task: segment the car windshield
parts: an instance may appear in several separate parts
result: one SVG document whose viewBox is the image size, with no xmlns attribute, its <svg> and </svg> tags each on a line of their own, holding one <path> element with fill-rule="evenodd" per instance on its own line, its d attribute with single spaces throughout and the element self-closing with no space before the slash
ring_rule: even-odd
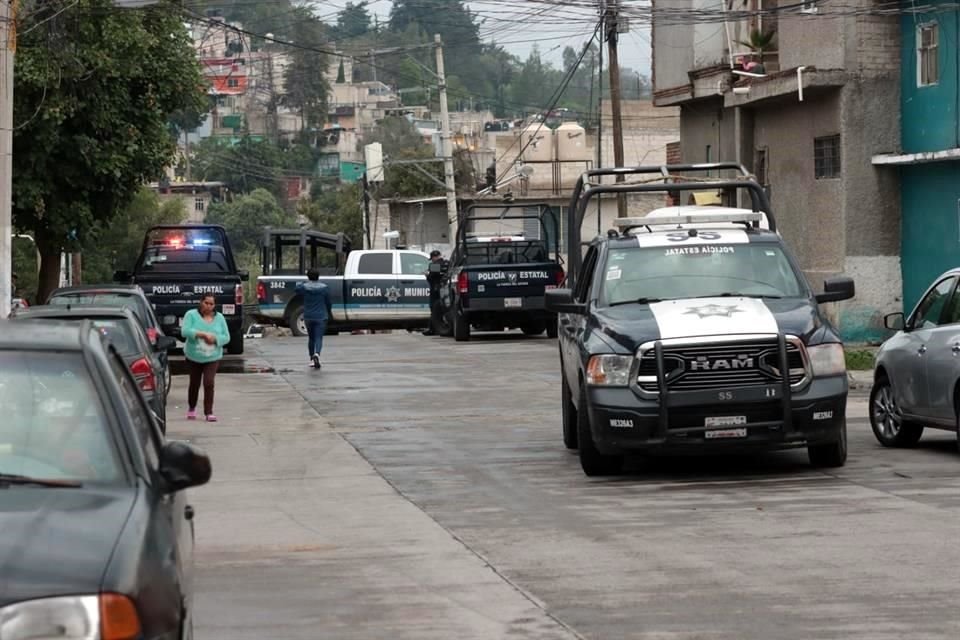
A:
<svg viewBox="0 0 960 640">
<path fill-rule="evenodd" d="M 0 406 L 3 410 L 3 418 L 0 422 L 0 473 L 56 480 L 72 480 L 84 483 L 114 483 L 121 479 L 121 468 L 108 422 L 88 370 L 79 354 L 47 353 L 7 350 L 0 350 Z"/>
<path fill-rule="evenodd" d="M 610 251 L 602 278 L 600 304 L 609 305 L 637 301 L 720 296 L 801 297 L 806 295 L 805 288 L 782 249 L 773 243 L 688 244 L 684 241 L 683 246 L 663 246 L 618 248 Z"/>
<path fill-rule="evenodd" d="M 116 292 L 66 291 L 52 295 L 47 304 L 61 306 L 72 305 L 84 305 L 127 308 L 134 312 L 141 320 L 149 319 L 149 315 L 146 311 L 143 300 L 138 295 Z"/>
</svg>

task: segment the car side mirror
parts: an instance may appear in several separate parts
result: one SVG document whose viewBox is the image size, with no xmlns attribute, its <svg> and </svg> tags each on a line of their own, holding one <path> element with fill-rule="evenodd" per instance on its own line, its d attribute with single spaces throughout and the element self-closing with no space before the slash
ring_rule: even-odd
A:
<svg viewBox="0 0 960 640">
<path fill-rule="evenodd" d="M 174 493 L 188 488 L 202 485 L 208 482 L 212 473 L 210 457 L 200 449 L 183 441 L 171 440 L 165 443 L 161 451 L 160 474 L 164 481 L 166 493 Z"/>
<path fill-rule="evenodd" d="M 163 335 L 156 338 L 155 349 L 158 352 L 163 352 L 168 351 L 176 347 L 177 341 L 175 337 Z"/>
<path fill-rule="evenodd" d="M 249 281 L 250 276 L 249 271 L 243 270 L 242 271 L 238 271 L 238 274 L 241 280 L 241 281 L 245 282 Z"/>
<path fill-rule="evenodd" d="M 573 293 L 571 289 L 553 289 L 545 291 L 545 306 L 548 311 L 559 313 L 566 313 L 582 315 L 586 313 L 586 304 L 575 302 L 573 298 Z"/>
<path fill-rule="evenodd" d="M 884 327 L 890 330 L 897 331 L 905 330 L 905 315 L 901 312 L 894 312 L 896 313 L 891 313 L 884 316 Z"/>
<path fill-rule="evenodd" d="M 116 270 L 113 275 L 113 279 L 115 282 L 122 283 L 128 282 L 131 278 L 130 273 L 125 270 Z"/>
<path fill-rule="evenodd" d="M 815 296 L 818 303 L 834 302 L 852 299 L 855 295 L 855 284 L 852 278 L 846 277 L 839 277 L 825 280 L 824 285 L 824 292 Z"/>
</svg>

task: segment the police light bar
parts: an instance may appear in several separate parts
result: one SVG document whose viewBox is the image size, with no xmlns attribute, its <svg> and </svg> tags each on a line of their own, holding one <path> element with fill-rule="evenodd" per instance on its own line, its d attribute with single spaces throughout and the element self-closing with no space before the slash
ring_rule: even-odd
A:
<svg viewBox="0 0 960 640">
<path fill-rule="evenodd" d="M 759 223 L 763 222 L 763 214 L 759 212 L 747 212 L 740 214 L 720 214 L 688 215 L 665 217 L 645 217 L 617 218 L 614 223 L 621 228 L 629 227 L 695 224 L 752 222 Z"/>
</svg>

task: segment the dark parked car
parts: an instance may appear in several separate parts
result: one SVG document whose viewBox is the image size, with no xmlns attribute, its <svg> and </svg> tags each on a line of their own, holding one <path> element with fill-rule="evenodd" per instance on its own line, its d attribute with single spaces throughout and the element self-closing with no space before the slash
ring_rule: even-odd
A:
<svg viewBox="0 0 960 640">
<path fill-rule="evenodd" d="M 165 426 L 166 414 L 166 394 L 161 386 L 165 371 L 158 356 L 174 346 L 176 342 L 174 338 L 166 336 L 159 337 L 155 345 L 151 345 L 137 317 L 128 307 L 65 306 L 61 307 L 46 305 L 25 310 L 14 317 L 16 321 L 43 319 L 73 321 L 92 320 L 94 328 L 111 339 L 133 374 L 144 396 L 161 423 Z"/>
<path fill-rule="evenodd" d="M 91 320 L 72 322 L 0 320 L 0 473 L 0 575 L 0 638 L 192 638 L 193 570 L 193 510 L 183 489 L 207 483 L 212 472 L 208 455 L 186 443 L 164 439 L 122 356 Z"/>
<path fill-rule="evenodd" d="M 159 321 L 150 302 L 141 288 L 136 285 L 110 284 L 95 284 L 57 288 L 51 294 L 45 304 L 59 306 L 83 304 L 105 307 L 124 306 L 131 308 L 139 319 L 151 344 L 156 345 L 158 339 L 164 335 Z M 163 350 L 159 354 L 164 372 L 164 393 L 169 395 L 171 379 L 167 351 Z"/>
</svg>

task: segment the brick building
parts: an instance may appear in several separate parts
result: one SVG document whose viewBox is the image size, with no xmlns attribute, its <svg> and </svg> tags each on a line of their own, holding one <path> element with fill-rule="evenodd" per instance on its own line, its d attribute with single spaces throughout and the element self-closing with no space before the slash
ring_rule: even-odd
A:
<svg viewBox="0 0 960 640">
<path fill-rule="evenodd" d="M 846 340 L 875 340 L 882 337 L 882 314 L 901 308 L 899 176 L 870 163 L 872 155 L 897 149 L 899 141 L 900 47 L 899 17 L 864 14 L 877 0 L 852 0 L 841 7 L 815 1 L 778 6 L 769 0 L 725 0 L 720 11 L 730 12 L 727 22 L 653 23 L 654 101 L 659 106 L 680 106 L 680 157 L 683 162 L 738 161 L 747 166 L 768 189 L 779 226 L 814 286 L 818 288 L 824 278 L 844 274 L 857 279 L 857 298 L 837 306 L 837 319 Z M 659 10 L 715 10 L 702 0 L 654 0 L 656 17 Z M 775 33 L 771 43 L 758 53 L 741 43 L 757 44 L 752 34 Z M 751 61 L 762 63 L 760 68 L 748 66 Z"/>
</svg>

